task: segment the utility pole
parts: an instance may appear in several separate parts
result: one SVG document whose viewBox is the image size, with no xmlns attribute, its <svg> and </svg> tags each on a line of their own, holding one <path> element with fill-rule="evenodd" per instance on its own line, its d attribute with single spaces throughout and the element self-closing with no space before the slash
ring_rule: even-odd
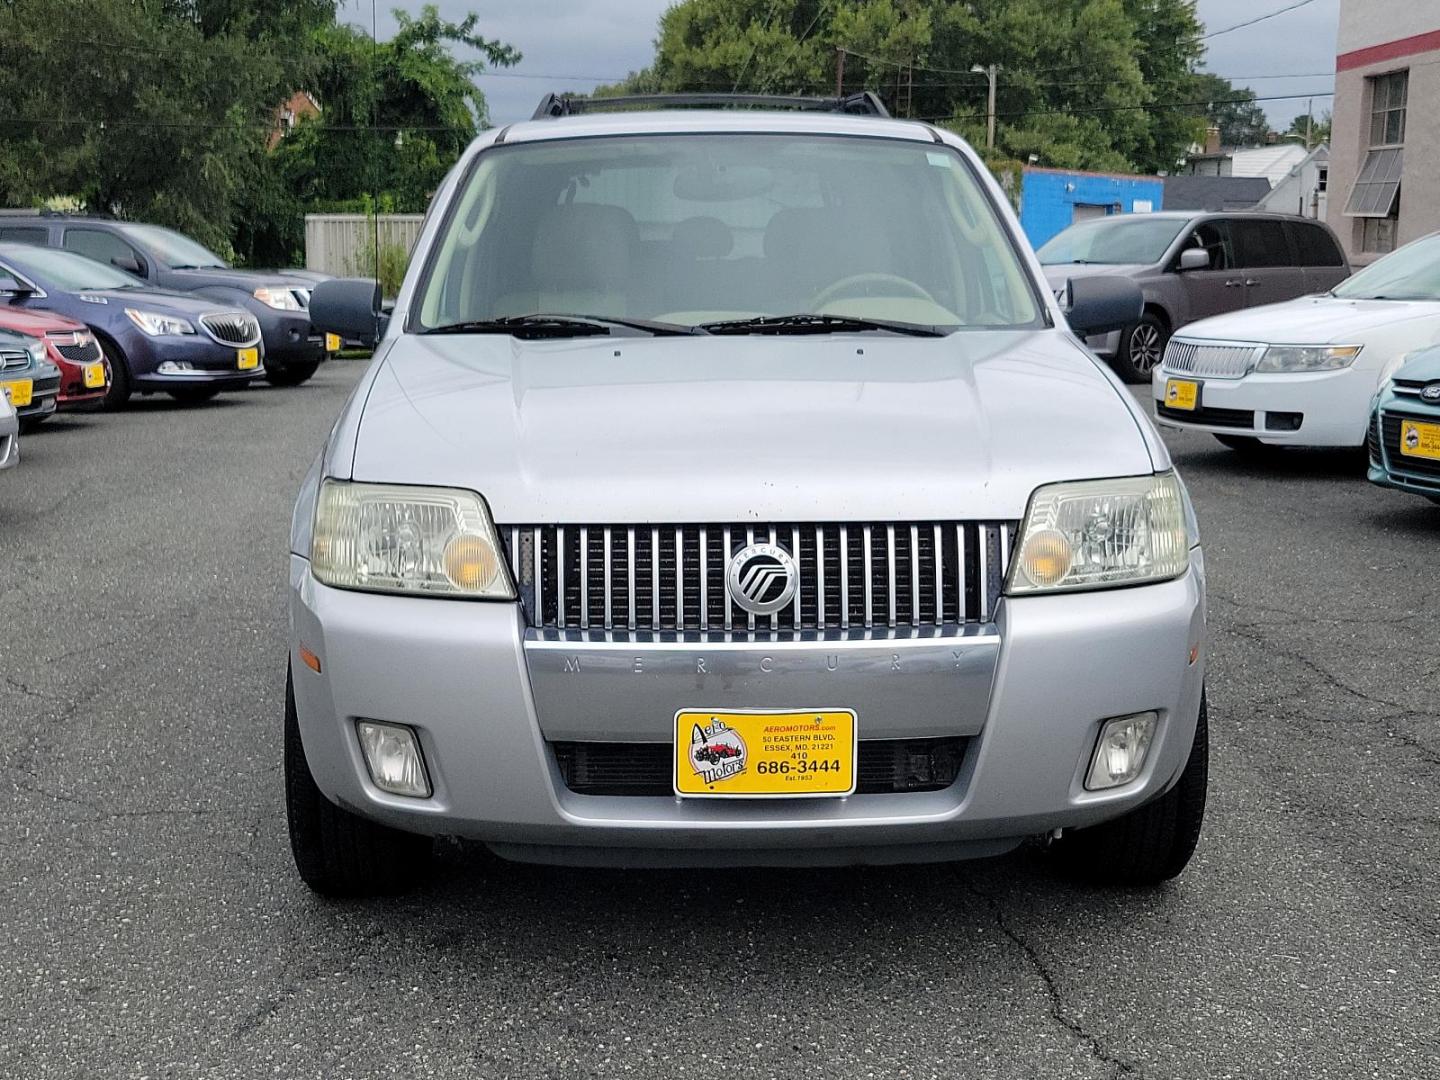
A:
<svg viewBox="0 0 1440 1080">
<path fill-rule="evenodd" d="M 1313 97 L 1307 101 L 1307 117 L 1306 122 L 1305 145 L 1307 152 L 1313 149 L 1312 137 L 1313 123 Z"/>
<path fill-rule="evenodd" d="M 987 123 L 987 148 L 993 150 L 995 143 L 996 115 L 996 94 L 998 65 L 991 64 L 987 67 L 976 64 L 972 67 L 971 72 L 988 76 Z"/>
<path fill-rule="evenodd" d="M 837 46 L 836 87 L 835 94 L 837 99 L 843 97 L 843 87 L 846 57 L 846 49 L 842 46 Z"/>
</svg>

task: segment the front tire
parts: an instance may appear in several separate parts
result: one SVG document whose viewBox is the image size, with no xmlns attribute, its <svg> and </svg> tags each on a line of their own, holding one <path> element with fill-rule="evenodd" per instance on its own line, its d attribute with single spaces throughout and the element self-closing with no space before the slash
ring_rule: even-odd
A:
<svg viewBox="0 0 1440 1080">
<path fill-rule="evenodd" d="M 1162 796 L 1114 820 L 1064 834 L 1052 849 L 1061 866 L 1070 874 L 1099 884 L 1133 886 L 1156 886 L 1178 875 L 1190 861 L 1202 830 L 1208 783 L 1208 706 L 1203 692 L 1194 738 L 1186 766 L 1176 784 Z"/>
<path fill-rule="evenodd" d="M 111 370 L 111 383 L 100 406 L 108 411 L 124 407 L 132 395 L 133 387 L 127 362 L 123 354 L 114 346 L 104 339 L 98 339 L 102 352 Z"/>
<path fill-rule="evenodd" d="M 293 859 L 300 876 L 312 890 L 326 896 L 349 897 L 397 894 L 415 886 L 427 876 L 433 846 L 430 838 L 407 833 L 365 819 L 333 804 L 319 789 L 309 768 L 300 734 L 293 687 L 293 676 L 287 672 L 284 730 L 284 767 L 287 814 Z"/>
<path fill-rule="evenodd" d="M 1133 384 L 1149 383 L 1153 372 L 1162 360 L 1170 335 L 1170 330 L 1156 314 L 1147 311 L 1139 321 L 1126 327 L 1122 332 L 1114 368 L 1125 382 Z"/>
<path fill-rule="evenodd" d="M 300 385 L 309 380 L 316 372 L 319 366 L 319 362 L 306 362 L 304 363 L 292 363 L 281 366 L 274 367 L 267 365 L 266 369 L 265 378 L 272 386 L 281 387 L 291 387 Z"/>
</svg>

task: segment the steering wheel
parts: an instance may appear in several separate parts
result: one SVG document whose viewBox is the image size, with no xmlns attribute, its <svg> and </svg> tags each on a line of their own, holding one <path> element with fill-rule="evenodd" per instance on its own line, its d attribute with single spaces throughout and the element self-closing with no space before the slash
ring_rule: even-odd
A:
<svg viewBox="0 0 1440 1080">
<path fill-rule="evenodd" d="M 932 295 L 918 283 L 895 274 L 880 272 L 867 272 L 846 277 L 829 285 L 816 294 L 809 303 L 813 309 L 820 309 L 826 304 L 854 290 L 856 286 L 872 284 L 883 284 L 897 286 L 910 295 L 923 299 L 932 303 L 938 303 Z"/>
</svg>

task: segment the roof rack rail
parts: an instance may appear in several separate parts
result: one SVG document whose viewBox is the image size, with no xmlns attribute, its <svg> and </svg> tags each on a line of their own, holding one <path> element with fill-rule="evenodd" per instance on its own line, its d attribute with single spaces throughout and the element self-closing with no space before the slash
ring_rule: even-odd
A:
<svg viewBox="0 0 1440 1080">
<path fill-rule="evenodd" d="M 889 118 L 890 114 L 875 92 L 863 91 L 840 97 L 827 97 L 742 93 L 673 93 L 602 97 L 573 96 L 550 93 L 543 98 L 532 116 L 536 120 L 631 108 L 772 108 L 845 113 Z"/>
</svg>

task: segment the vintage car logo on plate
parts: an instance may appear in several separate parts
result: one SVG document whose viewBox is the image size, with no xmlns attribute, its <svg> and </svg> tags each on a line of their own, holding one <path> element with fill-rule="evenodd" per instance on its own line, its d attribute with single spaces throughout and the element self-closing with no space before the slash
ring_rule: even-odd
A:
<svg viewBox="0 0 1440 1080">
<path fill-rule="evenodd" d="M 741 550 L 731 559 L 726 576 L 727 590 L 736 603 L 747 612 L 758 615 L 770 615 L 780 611 L 793 601 L 798 583 L 798 574 L 795 562 L 787 552 L 773 544 L 762 543 L 751 545 Z"/>
</svg>

